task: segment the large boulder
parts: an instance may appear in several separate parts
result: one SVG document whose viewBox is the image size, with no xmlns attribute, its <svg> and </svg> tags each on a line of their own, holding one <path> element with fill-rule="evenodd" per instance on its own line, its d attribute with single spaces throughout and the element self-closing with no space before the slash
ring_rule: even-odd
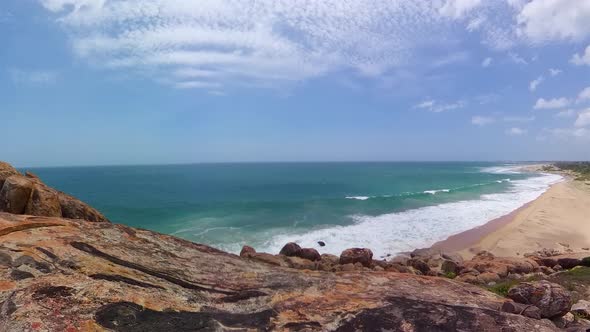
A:
<svg viewBox="0 0 590 332">
<path fill-rule="evenodd" d="M 352 264 L 359 263 L 366 267 L 371 267 L 373 254 L 371 250 L 366 248 L 350 248 L 343 251 L 340 256 L 339 263 L 342 264 L 347 264 L 351 263 Z"/>
<path fill-rule="evenodd" d="M 554 318 L 563 316 L 570 310 L 571 304 L 571 297 L 567 290 L 561 286 L 544 280 L 536 282 L 523 282 L 511 288 L 508 292 L 507 296 L 514 301 L 519 303 L 533 305 L 539 308 L 542 318 Z"/>
<path fill-rule="evenodd" d="M 514 314 L 519 314 L 530 318 L 537 319 L 542 319 L 539 307 L 518 303 L 511 301 L 507 301 L 502 304 L 501 311 Z"/>
<path fill-rule="evenodd" d="M 321 256 L 318 251 L 312 248 L 302 248 L 298 253 L 297 251 L 296 257 L 298 257 L 312 261 L 317 261 L 321 260 Z"/>
<path fill-rule="evenodd" d="M 28 215 L 42 216 L 51 217 L 61 217 L 62 215 L 61 207 L 58 194 L 54 190 L 50 190 L 50 189 L 43 185 L 35 184 L 31 196 L 25 208 L 24 213 Z"/>
<path fill-rule="evenodd" d="M 297 254 L 301 249 L 301 248 L 298 244 L 293 242 L 288 242 L 290 243 L 285 244 L 279 253 L 280 255 L 291 256 L 296 256 Z"/>
<path fill-rule="evenodd" d="M 30 180 L 20 175 L 14 175 L 5 179 L 4 183 L 0 192 L 0 211 L 16 214 L 23 214 L 32 192 L 33 184 Z"/>
<path fill-rule="evenodd" d="M 14 167 L 7 163 L 3 162 L 0 161 L 0 187 L 1 189 L 4 183 L 4 182 L 7 178 L 15 175 L 19 175 L 19 173 Z"/>
<path fill-rule="evenodd" d="M 109 222 L 109 220 L 97 210 L 93 208 L 79 200 L 71 196 L 61 192 L 59 192 L 58 195 L 59 200 L 63 217 L 73 219 L 81 219 L 92 222 Z"/>
</svg>

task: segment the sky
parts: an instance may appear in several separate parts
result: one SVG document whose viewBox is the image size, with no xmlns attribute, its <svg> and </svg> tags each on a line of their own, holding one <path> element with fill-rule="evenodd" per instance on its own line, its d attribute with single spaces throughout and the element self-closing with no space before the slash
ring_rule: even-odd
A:
<svg viewBox="0 0 590 332">
<path fill-rule="evenodd" d="M 0 114 L 3 142 L 0 146 L 0 159 L 21 166 L 50 166 L 216 162 L 293 161 L 586 160 L 590 159 L 590 0 L 267 0 L 2 0 L 0 4 Z"/>
</svg>

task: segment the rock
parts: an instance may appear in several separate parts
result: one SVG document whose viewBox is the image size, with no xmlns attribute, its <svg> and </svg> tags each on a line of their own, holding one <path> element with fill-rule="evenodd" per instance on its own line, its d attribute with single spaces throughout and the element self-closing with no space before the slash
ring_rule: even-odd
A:
<svg viewBox="0 0 590 332">
<path fill-rule="evenodd" d="M 448 260 L 444 260 L 441 266 L 442 273 L 443 272 L 447 274 L 453 273 L 454 274 L 459 274 L 459 272 L 461 268 L 457 262 L 456 261 Z"/>
<path fill-rule="evenodd" d="M 15 258 L 24 264 L 38 258 L 53 262 L 55 266 L 50 275 L 14 281 L 10 276 L 12 268 L 0 268 L 0 331 L 103 331 L 181 331 L 185 330 L 310 331 L 399 331 L 401 327 L 409 331 L 557 331 L 552 323 L 499 311 L 502 298 L 482 288 L 448 279 L 368 270 L 358 271 L 353 264 L 338 266 L 350 272 L 309 271 L 287 268 L 287 257 L 258 253 L 247 259 L 206 246 L 159 233 L 108 223 L 98 223 L 50 217 L 36 217 L 0 213 L 1 253 L 7 248 L 18 248 L 23 251 L 9 251 L 10 256 L 20 255 L 32 258 Z M 303 259 L 292 257 L 290 262 Z"/>
<path fill-rule="evenodd" d="M 343 251 L 340 256 L 339 263 L 345 265 L 343 264 L 353 263 L 351 264 L 359 263 L 366 267 L 370 267 L 372 262 L 373 253 L 370 249 L 362 248 L 351 248 Z"/>
<path fill-rule="evenodd" d="M 240 256 L 243 257 L 248 257 L 253 254 L 256 254 L 256 250 L 252 247 L 245 245 L 243 247 L 240 252 Z"/>
<path fill-rule="evenodd" d="M 551 268 L 546 266 L 540 266 L 539 268 L 540 272 L 546 275 L 550 275 L 556 272 Z"/>
<path fill-rule="evenodd" d="M 343 271 L 354 271 L 356 269 L 355 265 L 351 263 L 346 263 L 348 264 L 343 264 L 340 266 L 340 270 Z"/>
<path fill-rule="evenodd" d="M 297 254 L 301 249 L 301 247 L 297 244 L 293 242 L 290 242 L 283 246 L 283 247 L 280 251 L 279 255 L 292 256 L 296 256 Z"/>
<path fill-rule="evenodd" d="M 324 247 L 326 245 L 325 242 L 321 241 L 319 241 L 317 242 L 320 247 Z"/>
<path fill-rule="evenodd" d="M 5 180 L 9 177 L 17 175 L 21 175 L 20 174 L 14 167 L 7 163 L 3 162 L 0 161 L 0 189 L 1 189 L 3 185 Z"/>
<path fill-rule="evenodd" d="M 266 253 L 252 253 L 254 254 L 249 254 L 249 256 L 247 256 L 253 260 L 254 260 L 268 264 L 278 266 L 288 266 L 286 262 L 284 260 L 277 256 Z"/>
<path fill-rule="evenodd" d="M 407 262 L 411 257 L 407 255 L 403 254 L 399 254 L 392 258 L 389 262 L 403 265 L 407 265 Z"/>
<path fill-rule="evenodd" d="M 424 248 L 420 249 L 416 249 L 410 253 L 410 257 L 413 258 L 420 258 L 424 260 L 428 260 L 427 259 L 436 255 L 440 255 L 440 251 L 435 249 L 429 248 Z"/>
<path fill-rule="evenodd" d="M 310 260 L 294 256 L 289 257 L 288 255 L 286 259 L 286 260 L 289 267 L 302 270 L 315 270 L 317 269 L 317 265 L 313 262 Z"/>
<path fill-rule="evenodd" d="M 555 271 L 561 271 L 563 270 L 562 266 L 557 264 L 558 265 L 556 265 L 551 268 Z"/>
<path fill-rule="evenodd" d="M 479 284 L 480 282 L 480 280 L 475 276 L 471 274 L 464 274 L 459 276 L 454 279 L 455 280 L 467 283 L 474 284 Z"/>
<path fill-rule="evenodd" d="M 518 303 L 511 301 L 507 301 L 502 304 L 501 311 L 513 314 L 523 315 L 524 316 L 535 319 L 541 319 L 541 314 L 539 308 L 533 305 L 529 305 Z"/>
<path fill-rule="evenodd" d="M 64 193 L 58 192 L 58 196 L 62 213 L 62 217 L 66 218 L 75 219 L 80 219 L 92 222 L 110 222 L 107 218 L 95 209 L 75 198 L 71 196 Z"/>
<path fill-rule="evenodd" d="M 413 258 L 408 261 L 408 265 L 419 271 L 423 274 L 425 275 L 429 273 L 431 270 L 430 266 L 422 260 L 420 259 Z"/>
<path fill-rule="evenodd" d="M 571 304 L 571 295 L 562 286 L 543 280 L 536 282 L 523 282 L 511 288 L 508 292 L 507 296 L 516 302 L 524 304 L 531 304 L 537 306 L 541 311 L 541 316 L 544 318 L 553 318 L 563 316 L 569 311 Z"/>
<path fill-rule="evenodd" d="M 590 318 L 590 301 L 583 300 L 579 300 L 578 302 L 574 304 L 571 308 L 571 312 L 581 317 L 586 318 Z"/>
<path fill-rule="evenodd" d="M 329 254 L 322 254 L 321 257 L 321 261 L 324 262 L 334 265 L 339 264 L 339 257 L 335 255 Z"/>
<path fill-rule="evenodd" d="M 29 272 L 16 269 L 15 269 L 13 270 L 12 270 L 10 275 L 13 280 L 21 280 L 30 278 L 34 278 L 34 276 L 33 274 Z"/>
<path fill-rule="evenodd" d="M 378 266 L 374 266 L 373 269 L 375 271 L 382 271 L 386 270 L 382 267 L 377 265 Z"/>
<path fill-rule="evenodd" d="M 455 262 L 456 263 L 460 265 L 460 264 L 464 262 L 464 261 L 463 257 L 459 254 L 455 253 L 442 253 L 441 255 L 444 259 Z"/>
<path fill-rule="evenodd" d="M 297 252 L 296 256 L 305 259 L 312 261 L 317 261 L 321 260 L 321 256 L 318 251 L 312 248 L 303 248 Z"/>
<path fill-rule="evenodd" d="M 54 191 L 50 190 L 44 186 L 39 185 L 35 185 L 32 191 L 31 196 L 25 208 L 24 213 L 30 215 L 52 217 L 62 217 L 61 207 L 58 194 Z"/>
<path fill-rule="evenodd" d="M 9 267 L 13 266 L 12 265 L 12 258 L 9 254 L 2 252 L 0 252 L 0 266 Z"/>
<path fill-rule="evenodd" d="M 573 322 L 574 324 L 575 319 L 574 315 L 572 313 L 568 312 L 568 313 L 561 317 L 559 317 L 552 319 L 552 321 L 556 326 L 557 327 L 563 329 L 569 327 Z"/>
<path fill-rule="evenodd" d="M 559 258 L 557 261 L 560 266 L 564 269 L 570 269 L 575 267 L 581 264 L 581 260 L 576 258 Z"/>
<path fill-rule="evenodd" d="M 588 267 L 590 267 L 590 257 L 586 257 L 581 260 L 580 265 Z"/>
<path fill-rule="evenodd" d="M 478 281 L 483 284 L 487 284 L 491 282 L 496 282 L 500 280 L 500 278 L 498 274 L 490 272 L 485 272 L 478 275 L 477 278 Z"/>
<path fill-rule="evenodd" d="M 541 265 L 552 268 L 553 267 L 558 264 L 556 259 L 548 257 L 536 257 L 534 258 L 535 260 L 540 265 Z"/>
<path fill-rule="evenodd" d="M 487 251 L 483 250 L 483 251 L 478 252 L 474 257 L 473 259 L 486 260 L 491 260 L 495 258 L 495 256 L 491 253 Z"/>
<path fill-rule="evenodd" d="M 27 204 L 31 195 L 31 192 L 33 188 L 33 183 L 26 178 L 20 175 L 14 175 L 5 179 L 4 183 L 0 192 L 0 211 L 16 214 L 20 214 L 24 213 Z"/>
</svg>

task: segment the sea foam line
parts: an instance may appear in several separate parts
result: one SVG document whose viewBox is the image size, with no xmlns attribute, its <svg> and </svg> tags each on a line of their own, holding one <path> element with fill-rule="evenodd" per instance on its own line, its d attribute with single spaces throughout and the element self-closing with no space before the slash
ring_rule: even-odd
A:
<svg viewBox="0 0 590 332">
<path fill-rule="evenodd" d="M 510 181 L 511 186 L 508 192 L 483 195 L 478 199 L 448 203 L 395 213 L 384 214 L 376 216 L 356 215 L 352 217 L 356 223 L 346 226 L 334 226 L 310 231 L 300 234 L 286 234 L 276 235 L 257 249 L 273 253 L 277 253 L 286 242 L 296 242 L 303 246 L 316 248 L 321 253 L 340 254 L 344 249 L 352 247 L 364 247 L 372 249 L 377 258 L 387 255 L 412 250 L 416 248 L 429 246 L 450 236 L 482 225 L 489 221 L 505 215 L 531 201 L 535 200 L 553 184 L 559 182 L 563 179 L 560 175 L 544 174 L 529 179 Z M 322 241 L 326 243 L 326 247 L 320 247 L 316 241 Z M 511 168 L 506 172 L 514 172 Z"/>
</svg>

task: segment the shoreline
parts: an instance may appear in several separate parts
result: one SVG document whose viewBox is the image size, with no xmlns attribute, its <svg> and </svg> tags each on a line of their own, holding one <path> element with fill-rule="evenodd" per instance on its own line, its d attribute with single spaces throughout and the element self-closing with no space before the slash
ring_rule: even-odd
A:
<svg viewBox="0 0 590 332">
<path fill-rule="evenodd" d="M 568 174 L 561 174 L 565 180 L 552 185 L 539 197 L 504 216 L 491 220 L 480 226 L 451 236 L 430 246 L 429 248 L 447 252 L 453 252 L 462 255 L 465 259 L 469 259 L 482 249 L 488 251 L 498 256 L 516 257 L 543 249 L 553 249 L 564 252 L 585 251 L 590 247 L 590 220 L 585 216 L 590 216 L 590 186 L 582 182 L 573 180 Z"/>
</svg>

